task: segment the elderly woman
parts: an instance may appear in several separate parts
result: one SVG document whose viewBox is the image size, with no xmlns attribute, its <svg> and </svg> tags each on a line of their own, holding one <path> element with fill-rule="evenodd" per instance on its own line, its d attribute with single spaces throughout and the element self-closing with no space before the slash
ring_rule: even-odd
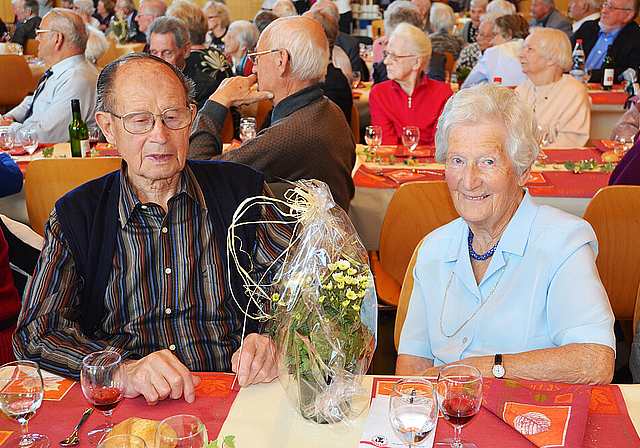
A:
<svg viewBox="0 0 640 448">
<path fill-rule="evenodd" d="M 249 76 L 252 72 L 253 65 L 247 56 L 248 52 L 253 51 L 258 40 L 259 34 L 257 27 L 251 22 L 244 20 L 234 21 L 229 27 L 225 39 L 225 53 L 231 58 L 234 74 L 240 76 Z"/>
<path fill-rule="evenodd" d="M 438 123 L 436 138 L 436 160 L 445 164 L 446 180 L 459 218 L 429 234 L 416 251 L 402 294 L 411 294 L 400 341 L 396 369 L 398 375 L 436 375 L 444 364 L 461 362 L 477 367 L 485 377 L 491 377 L 596 384 L 611 382 L 615 363 L 613 325 L 614 317 L 595 264 L 597 241 L 592 228 L 584 220 L 547 206 L 538 206 L 524 187 L 529 177 L 532 163 L 539 151 L 537 123 L 531 109 L 509 88 L 490 84 L 483 84 L 460 92 L 448 102 Z"/>
<path fill-rule="evenodd" d="M 456 61 L 459 56 L 461 51 L 465 44 L 464 39 L 458 35 L 450 34 L 456 22 L 456 16 L 452 9 L 449 5 L 442 3 L 434 3 L 431 8 L 430 17 L 430 22 L 434 32 L 429 35 L 433 51 L 441 53 L 446 52 L 451 53 Z"/>
<path fill-rule="evenodd" d="M 96 12 L 94 16 L 99 22 L 98 30 L 105 31 L 115 14 L 115 2 L 112 0 L 99 0 L 97 4 Z"/>
<path fill-rule="evenodd" d="M 492 13 L 490 12 L 483 15 L 478 28 L 477 41 L 473 43 L 466 45 L 461 52 L 457 62 L 456 69 L 464 68 L 473 69 L 482 56 L 485 50 L 491 46 L 491 42 L 493 38 L 494 22 L 499 15 L 498 13 Z"/>
<path fill-rule="evenodd" d="M 470 4 L 470 15 L 471 21 L 469 21 L 464 25 L 460 34 L 467 44 L 477 42 L 477 35 L 482 17 L 486 12 L 486 8 L 488 4 L 488 0 L 472 0 Z"/>
<path fill-rule="evenodd" d="M 404 126 L 412 125 L 420 127 L 420 144 L 433 146 L 436 123 L 448 98 L 453 94 L 448 84 L 426 78 L 425 69 L 429 64 L 431 48 L 429 40 L 420 29 L 412 25 L 403 23 L 397 26 L 390 38 L 386 49 L 384 62 L 387 67 L 389 80 L 375 85 L 371 91 L 369 101 L 370 105 L 371 123 L 383 127 L 383 145 L 394 145 L 401 142 L 402 130 Z"/>
<path fill-rule="evenodd" d="M 520 56 L 523 71 L 529 79 L 516 88 L 516 92 L 521 99 L 532 107 L 539 125 L 548 130 L 549 140 L 547 147 L 582 147 L 587 143 L 590 133 L 590 108 L 588 95 L 585 86 L 570 75 L 563 73 L 571 68 L 573 61 L 570 41 L 564 32 L 551 28 L 534 28 L 534 33 L 527 37 Z"/>
<path fill-rule="evenodd" d="M 380 62 L 384 59 L 383 51 L 387 44 L 390 36 L 395 28 L 401 23 L 409 23 L 420 28 L 422 27 L 422 19 L 419 8 L 407 0 L 396 0 L 384 11 L 384 25 L 385 35 L 379 37 L 375 39 L 372 47 L 373 51 L 372 61 L 374 64 Z"/>
<path fill-rule="evenodd" d="M 484 82 L 493 82 L 495 78 L 501 78 L 501 85 L 516 86 L 526 81 L 526 77 L 523 73 L 519 58 L 519 54 L 524 46 L 524 39 L 529 35 L 529 25 L 523 17 L 517 14 L 511 14 L 495 18 L 493 38 L 491 42 L 491 47 L 486 50 L 461 87 L 464 88 Z"/>
<path fill-rule="evenodd" d="M 100 27 L 100 21 L 94 17 L 93 17 L 96 11 L 92 0 L 75 0 L 73 4 L 73 10 L 79 14 L 80 14 L 84 21 L 86 23 L 96 28 Z"/>
<path fill-rule="evenodd" d="M 203 9 L 206 16 L 208 28 L 208 32 L 206 36 L 206 46 L 210 47 L 211 46 L 221 50 L 223 49 L 224 45 L 223 39 L 226 34 L 231 21 L 231 15 L 229 10 L 225 4 L 215 1 L 208 1 Z"/>
</svg>

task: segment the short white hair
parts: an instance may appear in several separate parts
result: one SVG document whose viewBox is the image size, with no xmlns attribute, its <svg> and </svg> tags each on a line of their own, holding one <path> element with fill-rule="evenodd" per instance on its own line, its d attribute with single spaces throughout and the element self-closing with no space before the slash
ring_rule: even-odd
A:
<svg viewBox="0 0 640 448">
<path fill-rule="evenodd" d="M 492 12 L 494 11 L 500 13 L 503 15 L 516 14 L 516 8 L 514 4 L 509 2 L 506 0 L 493 0 L 487 5 L 486 10 L 488 12 Z"/>
<path fill-rule="evenodd" d="M 514 170 L 518 176 L 524 173 L 535 160 L 539 152 L 539 132 L 535 115 L 531 107 L 520 99 L 514 91 L 508 87 L 492 84 L 482 83 L 460 91 L 448 100 L 438 122 L 435 137 L 436 153 L 435 157 L 438 162 L 445 164 L 448 150 L 448 140 L 453 129 L 466 128 L 471 125 L 493 124 L 504 131 L 504 147 Z"/>
<path fill-rule="evenodd" d="M 431 7 L 430 16 L 430 22 L 435 32 L 446 32 L 448 33 L 456 22 L 456 17 L 454 11 L 449 5 L 442 3 L 433 3 Z"/>
<path fill-rule="evenodd" d="M 552 62 L 557 66 L 561 68 L 563 72 L 568 71 L 573 66 L 571 42 L 565 33 L 557 29 L 551 28 L 531 27 L 531 36 L 535 35 L 538 42 L 538 51 L 547 61 Z"/>
<path fill-rule="evenodd" d="M 424 70 L 430 61 L 432 49 L 431 43 L 422 30 L 408 23 L 400 23 L 391 35 L 390 40 L 396 37 L 402 37 L 406 42 L 411 52 L 422 58 L 422 70 Z"/>
<path fill-rule="evenodd" d="M 486 9 L 487 6 L 489 2 L 488 0 L 471 0 L 470 4 L 470 8 L 477 7 L 482 7 Z"/>
<path fill-rule="evenodd" d="M 95 15 L 95 8 L 92 0 L 74 0 L 73 3 L 74 7 L 76 7 L 81 10 L 86 12 L 89 16 L 93 16 L 94 13 Z"/>
<path fill-rule="evenodd" d="M 272 12 L 280 17 L 288 17 L 297 15 L 297 11 L 294 4 L 291 0 L 280 0 L 275 3 Z"/>
<path fill-rule="evenodd" d="M 406 0 L 396 0 L 384 11 L 384 24 L 385 34 L 392 34 L 396 26 L 404 22 L 409 23 L 417 27 L 421 27 L 423 25 L 422 18 L 419 8 L 414 4 Z"/>
<path fill-rule="evenodd" d="M 236 38 L 241 45 L 245 44 L 249 52 L 256 48 L 255 47 L 259 38 L 259 32 L 256 26 L 251 22 L 244 20 L 238 20 L 231 23 L 227 31 L 227 33 L 233 32 L 235 34 Z"/>
<path fill-rule="evenodd" d="M 267 49 L 286 49 L 290 57 L 291 70 L 293 77 L 299 80 L 307 80 L 317 82 L 324 80 L 330 57 L 328 42 L 320 24 L 315 20 L 307 17 L 297 16 L 278 18 L 267 26 L 261 35 L 259 42 L 265 38 L 271 47 Z M 319 27 L 319 35 L 323 38 L 315 40 L 309 30 L 314 27 Z"/>
<path fill-rule="evenodd" d="M 487 12 L 483 14 L 480 20 L 480 24 L 488 22 L 494 25 L 495 21 L 497 18 L 502 16 L 503 14 L 494 11 L 492 12 Z"/>
</svg>

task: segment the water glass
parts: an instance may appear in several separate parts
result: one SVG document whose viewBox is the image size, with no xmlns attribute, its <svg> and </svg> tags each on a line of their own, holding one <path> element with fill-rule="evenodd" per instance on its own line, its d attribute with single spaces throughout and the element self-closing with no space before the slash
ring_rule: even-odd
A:
<svg viewBox="0 0 640 448">
<path fill-rule="evenodd" d="M 98 448 L 146 448 L 146 444 L 142 438 L 134 435 L 124 434 L 106 438 L 98 446 Z"/>
<path fill-rule="evenodd" d="M 369 151 L 374 154 L 382 142 L 382 128 L 379 126 L 375 126 L 371 125 L 366 127 L 365 132 L 365 141 L 369 147 Z"/>
<path fill-rule="evenodd" d="M 155 448 L 202 448 L 206 445 L 207 437 L 206 429 L 201 419 L 195 416 L 189 415 L 176 415 L 165 419 L 157 426 L 155 437 Z"/>
<path fill-rule="evenodd" d="M 47 436 L 38 434 L 29 434 L 28 429 L 28 420 L 34 415 L 41 405 L 44 394 L 44 382 L 38 364 L 31 361 L 15 361 L 0 366 L 0 410 L 8 417 L 20 423 L 22 430 L 21 435 L 13 438 L 2 444 L 3 448 L 45 448 L 49 446 L 49 440 Z"/>
<path fill-rule="evenodd" d="M 0 129 L 0 146 L 5 152 L 13 148 L 15 140 L 15 131 L 9 126 L 2 126 Z"/>
<path fill-rule="evenodd" d="M 421 378 L 406 378 L 396 382 L 393 388 L 389 404 L 389 418 L 394 431 L 400 440 L 408 444 L 410 448 L 420 445 L 427 440 L 428 436 L 436 426 L 438 414 L 438 409 L 433 384 L 429 380 Z"/>
<path fill-rule="evenodd" d="M 407 150 L 412 154 L 415 149 L 419 145 L 420 136 L 420 129 L 416 126 L 404 126 L 402 132 L 402 140 L 403 144 Z"/>
<path fill-rule="evenodd" d="M 629 138 L 617 135 L 616 136 L 614 142 L 614 153 L 621 159 L 634 144 L 633 140 L 633 136 Z"/>
<path fill-rule="evenodd" d="M 38 146 L 39 142 L 36 127 L 28 127 L 19 130 L 18 135 L 21 144 L 26 151 L 31 155 L 35 152 Z"/>
<path fill-rule="evenodd" d="M 257 127 L 256 118 L 252 117 L 241 118 L 240 125 L 240 135 L 242 142 L 244 142 L 253 138 L 257 136 Z"/>
</svg>

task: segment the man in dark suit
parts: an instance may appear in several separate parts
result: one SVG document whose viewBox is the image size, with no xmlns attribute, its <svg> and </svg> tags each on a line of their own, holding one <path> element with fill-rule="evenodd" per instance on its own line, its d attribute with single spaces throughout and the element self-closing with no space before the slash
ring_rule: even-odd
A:
<svg viewBox="0 0 640 448">
<path fill-rule="evenodd" d="M 571 23 L 568 18 L 558 11 L 555 7 L 554 0 L 533 0 L 530 8 L 531 18 L 528 25 L 533 26 L 557 29 L 564 32 L 570 37 L 572 33 Z"/>
<path fill-rule="evenodd" d="M 638 14 L 640 0 L 610 0 L 604 3 L 600 20 L 586 21 L 571 38 L 573 46 L 577 39 L 582 39 L 586 58 L 586 68 L 592 69 L 591 82 L 601 82 L 603 74 L 601 67 L 609 45 L 611 48 L 611 55 L 614 60 L 614 82 L 621 82 L 621 73 L 628 68 L 638 70 L 640 63 L 640 27 L 634 21 Z"/>
<path fill-rule="evenodd" d="M 132 0 L 118 0 L 116 4 L 116 14 L 123 18 L 127 26 L 128 33 L 124 41 L 127 42 L 146 42 L 146 37 L 144 33 L 139 30 L 139 26 L 136 20 L 137 13 L 138 13 Z"/>
<path fill-rule="evenodd" d="M 18 43 L 24 47 L 28 39 L 35 39 L 36 35 L 36 31 L 41 23 L 41 19 L 38 15 L 39 11 L 39 6 L 37 0 L 20 0 L 18 4 L 17 15 L 19 22 L 10 42 Z"/>
</svg>

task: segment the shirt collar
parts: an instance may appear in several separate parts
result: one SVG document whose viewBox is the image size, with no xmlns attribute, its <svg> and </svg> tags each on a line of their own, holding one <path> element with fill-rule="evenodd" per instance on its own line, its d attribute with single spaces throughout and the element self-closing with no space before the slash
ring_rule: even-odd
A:
<svg viewBox="0 0 640 448">
<path fill-rule="evenodd" d="M 50 68 L 53 73 L 52 77 L 56 78 L 62 75 L 66 71 L 72 67 L 80 64 L 86 61 L 84 54 L 79 54 L 67 58 L 63 60 L 58 62 L 52 66 Z"/>
<path fill-rule="evenodd" d="M 624 26 L 607 34 L 600 27 L 598 34 L 598 40 L 602 37 L 612 38 L 612 42 L 616 39 L 618 35 L 624 27 Z"/>
<path fill-rule="evenodd" d="M 416 87 L 413 92 L 412 97 L 419 89 L 426 88 L 429 81 L 426 75 L 423 70 L 421 77 L 422 75 L 421 81 Z M 403 92 L 405 91 L 402 88 L 397 82 L 393 82 L 392 84 L 391 82 L 391 89 Z M 405 94 L 406 96 L 406 91 Z"/>
<path fill-rule="evenodd" d="M 272 117 L 272 124 L 277 121 L 290 115 L 296 111 L 318 100 L 323 96 L 323 92 L 320 87 L 320 83 L 316 83 L 297 92 L 289 96 L 282 100 L 274 107 Z"/>
<path fill-rule="evenodd" d="M 121 180 L 119 210 L 119 219 L 122 229 L 136 212 L 144 206 L 137 197 L 133 191 L 128 178 L 126 162 L 123 159 L 121 170 Z M 194 174 L 188 165 L 187 164 L 181 173 L 180 184 L 180 188 L 173 197 L 169 199 L 169 205 L 176 198 L 183 193 L 201 206 L 206 210 L 206 203 L 201 189 L 197 182 Z"/>
</svg>

